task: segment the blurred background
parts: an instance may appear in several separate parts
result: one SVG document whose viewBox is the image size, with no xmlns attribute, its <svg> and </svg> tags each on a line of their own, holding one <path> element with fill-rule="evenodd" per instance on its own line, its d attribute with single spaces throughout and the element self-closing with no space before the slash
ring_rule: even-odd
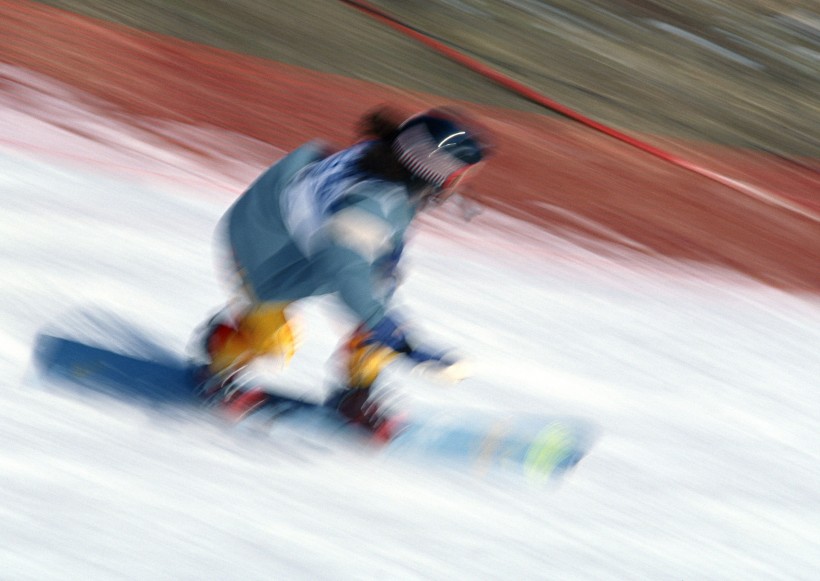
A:
<svg viewBox="0 0 820 581">
<path fill-rule="evenodd" d="M 355 122 L 364 108 L 388 101 L 413 109 L 449 101 L 477 109 L 500 135 L 499 156 L 467 194 L 488 205 L 552 228 L 664 255 L 734 268 L 784 288 L 820 289 L 820 236 L 816 227 L 820 211 L 820 18 L 816 2 L 808 0 L 671 1 L 383 0 L 371 3 L 413 29 L 590 119 L 698 167 L 698 175 L 572 121 L 471 70 L 355 7 L 355 2 L 311 0 L 154 1 L 62 0 L 3 4 L 1 58 L 48 74 L 102 98 L 113 108 L 151 117 L 225 128 L 286 150 L 318 135 L 344 144 L 354 136 Z M 703 175 L 721 175 L 721 184 Z M 202 144 L 181 140 L 192 149 Z"/>
<path fill-rule="evenodd" d="M 767 152 L 803 161 L 818 170 L 820 113 L 817 100 L 820 89 L 820 14 L 813 0 L 691 0 L 580 0 L 377 0 L 371 3 L 415 28 L 604 123 L 635 133 L 711 142 Z M 542 109 L 421 47 L 340 1 L 164 1 L 58 0 L 44 3 L 114 22 L 244 54 L 280 61 L 311 69 L 466 101 L 543 113 Z"/>
</svg>

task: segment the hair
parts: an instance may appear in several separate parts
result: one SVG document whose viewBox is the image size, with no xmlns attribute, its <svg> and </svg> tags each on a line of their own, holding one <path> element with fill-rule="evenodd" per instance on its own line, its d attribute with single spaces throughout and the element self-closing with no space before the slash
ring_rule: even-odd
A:
<svg viewBox="0 0 820 581">
<path fill-rule="evenodd" d="M 372 146 L 368 148 L 364 155 L 358 162 L 359 169 L 373 176 L 390 181 L 399 181 L 409 183 L 415 181 L 410 171 L 401 164 L 393 149 L 393 142 L 406 116 L 397 110 L 388 106 L 382 106 L 367 113 L 359 121 L 359 133 L 364 138 L 373 140 Z"/>
</svg>

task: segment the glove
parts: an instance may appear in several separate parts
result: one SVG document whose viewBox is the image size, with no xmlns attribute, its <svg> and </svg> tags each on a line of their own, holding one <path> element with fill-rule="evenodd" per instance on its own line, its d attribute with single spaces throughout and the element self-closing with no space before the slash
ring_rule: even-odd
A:
<svg viewBox="0 0 820 581">
<path fill-rule="evenodd" d="M 442 357 L 423 349 L 415 348 L 410 345 L 405 334 L 394 320 L 389 317 L 384 317 L 371 329 L 370 333 L 365 340 L 363 344 L 371 344 L 375 343 L 384 345 L 395 351 L 404 355 L 418 363 L 440 360 Z"/>
<path fill-rule="evenodd" d="M 404 355 L 425 375 L 434 375 L 452 382 L 463 380 L 468 374 L 465 365 L 451 355 L 445 352 L 429 350 L 409 343 L 406 336 L 399 326 L 389 317 L 385 317 L 372 328 L 370 334 L 364 342 L 366 344 L 378 343 L 386 346 L 395 351 Z"/>
</svg>

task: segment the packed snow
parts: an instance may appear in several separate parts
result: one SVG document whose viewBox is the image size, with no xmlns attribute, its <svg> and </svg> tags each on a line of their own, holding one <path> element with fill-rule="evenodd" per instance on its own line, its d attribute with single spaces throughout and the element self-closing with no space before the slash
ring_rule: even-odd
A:
<svg viewBox="0 0 820 581">
<path fill-rule="evenodd" d="M 248 436 L 200 415 L 163 414 L 41 381 L 30 366 L 32 341 L 43 327 L 82 336 L 89 331 L 73 325 L 74 313 L 90 311 L 131 321 L 169 347 L 183 351 L 194 328 L 229 296 L 220 279 L 212 233 L 220 216 L 259 166 L 217 174 L 213 163 L 199 166 L 122 125 L 92 117 L 106 132 L 106 148 L 92 132 L 66 132 L 45 115 L 5 102 L 0 151 L 0 273 L 0 578 L 12 580 L 117 579 L 711 579 L 814 579 L 820 569 L 820 450 L 816 447 L 820 420 L 820 301 L 779 291 L 728 272 L 606 250 L 562 232 L 545 232 L 488 211 L 466 222 L 455 205 L 442 207 L 423 220 L 410 245 L 406 281 L 399 297 L 423 336 L 439 345 L 452 345 L 473 362 L 474 376 L 456 386 L 440 385 L 396 368 L 389 387 L 401 405 L 510 414 L 527 412 L 573 414 L 597 423 L 602 435 L 590 454 L 559 486 L 540 487 L 391 457 L 349 446 L 322 448 Z M 304 342 L 282 381 L 305 395 L 321 397 L 333 376 L 326 362 L 351 323 L 332 299 L 318 299 L 297 307 Z M 163 171 L 145 170 L 149 158 Z"/>
</svg>

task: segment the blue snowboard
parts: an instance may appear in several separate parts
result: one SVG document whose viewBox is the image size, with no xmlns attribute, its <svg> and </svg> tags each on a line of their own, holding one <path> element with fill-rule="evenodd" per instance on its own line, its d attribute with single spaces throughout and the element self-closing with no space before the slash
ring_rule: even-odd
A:
<svg viewBox="0 0 820 581">
<path fill-rule="evenodd" d="M 447 466 L 474 469 L 483 473 L 495 472 L 521 474 L 541 480 L 554 480 L 575 466 L 587 453 L 595 438 L 595 429 L 587 422 L 573 417 L 522 417 L 499 419 L 484 415 L 458 411 L 396 420 L 394 436 L 380 447 L 385 453 L 445 462 Z M 34 351 L 34 362 L 40 376 L 47 381 L 65 384 L 154 408 L 202 408 L 202 401 L 195 395 L 193 371 L 184 358 L 150 341 L 142 340 L 141 348 L 132 352 L 120 352 L 69 338 L 44 333 L 38 336 Z M 266 398 L 245 421 L 255 426 L 271 427 L 283 422 L 315 431 L 319 428 L 327 437 L 362 435 L 331 408 L 319 402 L 290 396 L 271 386 L 265 386 Z"/>
</svg>

